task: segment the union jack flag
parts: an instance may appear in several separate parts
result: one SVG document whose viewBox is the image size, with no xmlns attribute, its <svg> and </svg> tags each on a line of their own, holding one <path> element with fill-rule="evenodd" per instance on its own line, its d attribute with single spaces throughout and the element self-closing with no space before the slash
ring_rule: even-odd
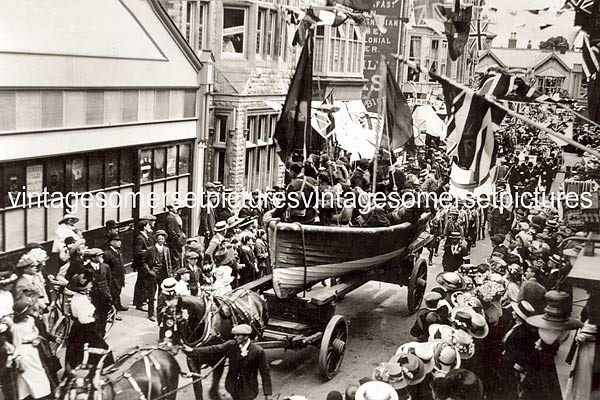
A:
<svg viewBox="0 0 600 400">
<path fill-rule="evenodd" d="M 582 66 L 587 79 L 590 80 L 595 80 L 600 69 L 600 64 L 599 60 L 600 56 L 600 44 L 593 45 L 591 44 L 589 35 L 585 35 L 584 40 L 584 45 L 582 50 L 583 62 Z"/>
<path fill-rule="evenodd" d="M 510 76 L 499 76 L 485 82 L 476 94 L 457 87 L 435 74 L 430 75 L 442 84 L 448 117 L 447 140 L 448 146 L 447 153 L 454 158 L 450 176 L 450 183 L 455 189 L 472 191 L 486 183 L 491 177 L 491 170 L 495 167 L 498 147 L 494 135 L 506 113 L 488 101 L 484 96 L 488 94 L 500 97 L 505 96 L 512 87 Z"/>
<path fill-rule="evenodd" d="M 489 45 L 487 39 L 487 34 L 489 23 L 487 20 L 483 21 L 478 19 L 472 21 L 470 25 L 470 29 L 468 45 L 469 52 L 473 53 L 474 52 L 488 49 Z"/>
<path fill-rule="evenodd" d="M 566 4 L 573 8 L 575 12 L 583 12 L 588 14 L 592 14 L 592 8 L 595 2 L 595 0 L 567 0 Z"/>
</svg>

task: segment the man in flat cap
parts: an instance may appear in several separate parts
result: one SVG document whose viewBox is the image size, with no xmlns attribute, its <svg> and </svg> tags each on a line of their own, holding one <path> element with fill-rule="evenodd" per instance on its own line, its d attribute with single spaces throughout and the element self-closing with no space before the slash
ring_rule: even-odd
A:
<svg viewBox="0 0 600 400">
<path fill-rule="evenodd" d="M 204 243 L 209 243 L 213 235 L 216 222 L 215 207 L 218 201 L 217 189 L 214 183 L 209 182 L 205 185 L 204 204 L 200 209 L 198 235 L 199 236 L 204 238 Z"/>
<path fill-rule="evenodd" d="M 225 387 L 234 400 L 251 400 L 256 398 L 259 392 L 258 383 L 258 372 L 260 372 L 265 400 L 269 400 L 272 393 L 272 388 L 269 367 L 265 353 L 262 348 L 251 341 L 252 328 L 246 324 L 241 324 L 233 327 L 232 332 L 235 338 L 222 344 L 198 348 L 194 348 L 184 345 L 184 350 L 192 364 L 201 365 L 203 357 L 213 355 L 229 357 L 229 368 L 225 383 Z M 196 391 L 197 387 L 195 386 L 196 399 L 203 398 Z"/>
<path fill-rule="evenodd" d="M 104 252 L 98 248 L 94 248 L 84 251 L 84 275 L 91 278 L 92 282 L 92 289 L 90 293 L 91 301 L 96 308 L 96 322 L 100 336 L 104 337 L 106 330 L 106 324 L 109 313 L 113 305 L 113 300 L 110 285 L 113 279 L 110 268 L 104 262 Z"/>
<path fill-rule="evenodd" d="M 185 245 L 187 237 L 183 230 L 183 222 L 180 213 L 180 205 L 176 200 L 167 205 L 166 227 L 165 230 L 167 234 L 166 244 L 169 248 L 171 256 L 171 261 L 173 265 L 181 265 L 181 257 L 183 248 Z"/>
<path fill-rule="evenodd" d="M 125 287 L 125 274 L 121 250 L 122 239 L 118 233 L 119 232 L 112 232 L 107 237 L 107 243 L 103 250 L 104 250 L 104 261 L 109 267 L 112 275 L 111 292 L 116 309 L 123 312 L 128 310 L 128 307 L 122 305 L 120 297 L 122 289 Z"/>
</svg>

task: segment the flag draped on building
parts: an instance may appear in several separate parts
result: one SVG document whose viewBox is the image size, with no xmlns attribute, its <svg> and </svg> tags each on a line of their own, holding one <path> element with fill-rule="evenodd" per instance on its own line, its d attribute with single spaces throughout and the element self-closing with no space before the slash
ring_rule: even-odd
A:
<svg viewBox="0 0 600 400">
<path fill-rule="evenodd" d="M 277 122 L 274 137 L 274 141 L 277 147 L 277 151 L 282 161 L 286 162 L 289 154 L 295 149 L 310 148 L 311 124 L 312 81 L 313 57 L 313 42 L 312 35 L 313 29 L 309 30 L 303 48 L 285 100 L 281 114 Z"/>
</svg>

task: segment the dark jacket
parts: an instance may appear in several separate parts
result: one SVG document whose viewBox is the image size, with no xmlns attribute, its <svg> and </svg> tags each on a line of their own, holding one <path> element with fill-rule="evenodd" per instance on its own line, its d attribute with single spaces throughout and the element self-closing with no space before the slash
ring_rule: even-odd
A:
<svg viewBox="0 0 600 400">
<path fill-rule="evenodd" d="M 226 378 L 225 387 L 235 400 L 251 400 L 257 397 L 259 392 L 258 385 L 258 373 L 260 370 L 264 395 L 272 395 L 272 388 L 268 362 L 264 350 L 258 345 L 251 343 L 248 348 L 248 353 L 245 357 L 241 358 L 241 351 L 235 340 L 231 340 L 222 344 L 193 349 L 193 356 L 202 360 L 202 355 L 210 355 L 227 356 L 229 359 L 229 370 Z"/>
<path fill-rule="evenodd" d="M 125 277 L 123 264 L 122 257 L 120 251 L 114 249 L 110 246 L 106 246 L 104 250 L 104 260 L 110 269 L 112 278 L 114 283 L 117 287 L 125 287 Z"/>
<path fill-rule="evenodd" d="M 172 277 L 174 272 L 172 267 L 170 249 L 164 244 L 162 253 L 158 250 L 156 246 L 151 246 L 145 254 L 144 259 L 144 269 L 147 268 L 157 277 L 157 282 L 159 283 L 167 277 Z"/>
<path fill-rule="evenodd" d="M 109 307 L 113 301 L 110 288 L 110 284 L 112 281 L 112 277 L 110 269 L 106 263 L 99 264 L 98 272 L 94 269 L 91 263 L 84 264 L 84 273 L 88 274 L 92 277 L 93 283 L 92 289 L 90 295 L 92 303 L 97 309 L 101 308 L 104 309 Z"/>
<path fill-rule="evenodd" d="M 155 241 L 152 236 L 145 237 L 141 232 L 136 237 L 133 242 L 133 251 L 132 270 L 140 272 L 144 272 L 143 268 L 144 266 L 144 258 L 147 251 L 150 247 L 154 246 Z"/>
<path fill-rule="evenodd" d="M 216 217 L 215 212 L 213 208 L 209 206 L 201 207 L 200 213 L 200 217 L 198 233 L 199 236 L 205 236 L 209 241 L 214 232 L 214 228 L 216 223 Z"/>
<path fill-rule="evenodd" d="M 36 286 L 25 277 L 26 276 L 21 275 L 16 281 L 12 289 L 12 293 L 15 300 L 23 296 L 28 297 L 35 301 L 41 296 Z"/>
<path fill-rule="evenodd" d="M 525 369 L 529 366 L 533 350 L 534 350 L 536 341 L 539 337 L 537 331 L 526 323 L 525 322 L 520 325 L 515 326 L 513 330 L 508 333 L 504 341 L 504 346 L 503 359 L 507 362 L 507 366 L 512 367 L 516 364 L 521 368 Z"/>
<path fill-rule="evenodd" d="M 542 313 L 544 311 L 545 303 L 545 295 L 546 291 L 544 287 L 535 279 L 529 279 L 531 280 L 524 281 L 521 286 L 517 301 L 521 301 L 524 300 L 529 302 L 535 309 L 538 313 Z"/>
<path fill-rule="evenodd" d="M 175 214 L 169 212 L 166 217 L 166 224 L 167 242 L 170 248 L 179 248 L 185 245 L 186 236 L 182 229 L 182 227 L 179 222 Z"/>
</svg>

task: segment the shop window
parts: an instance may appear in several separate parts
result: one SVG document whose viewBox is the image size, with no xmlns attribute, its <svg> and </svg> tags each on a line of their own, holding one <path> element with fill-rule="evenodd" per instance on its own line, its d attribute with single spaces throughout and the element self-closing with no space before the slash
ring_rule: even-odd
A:
<svg viewBox="0 0 600 400">
<path fill-rule="evenodd" d="M 105 154 L 104 163 L 104 167 L 105 169 L 104 173 L 105 177 L 105 187 L 114 187 L 119 185 L 119 154 L 118 150 L 111 150 Z"/>
<path fill-rule="evenodd" d="M 122 99 L 122 122 L 136 122 L 138 119 L 139 93 L 139 91 L 124 91 Z"/>
<path fill-rule="evenodd" d="M 16 129 L 16 92 L 0 92 L 0 131 L 12 131 Z"/>
<path fill-rule="evenodd" d="M 167 148 L 166 171 L 166 176 L 168 177 L 172 177 L 177 175 L 177 146 L 174 145 Z"/>
<path fill-rule="evenodd" d="M 244 9 L 229 7 L 224 7 L 223 13 L 222 52 L 227 54 L 244 54 L 245 46 L 246 14 L 246 10 Z"/>
<path fill-rule="evenodd" d="M 104 161 L 101 155 L 96 153 L 89 156 L 89 169 L 88 190 L 92 191 L 95 190 L 102 189 L 104 186 L 103 178 L 104 166 Z"/>
<path fill-rule="evenodd" d="M 85 105 L 86 121 L 86 125 L 98 125 L 103 124 L 104 120 L 104 93 L 99 91 L 95 91 L 93 92 L 86 92 L 85 97 Z"/>
<path fill-rule="evenodd" d="M 25 169 L 23 165 L 18 164 L 6 165 L 4 171 L 4 186 L 5 190 L 4 199 L 4 207 L 15 207 L 22 204 L 24 200 L 22 192 L 25 185 Z"/>
<path fill-rule="evenodd" d="M 166 152 L 165 148 L 154 149 L 153 168 L 152 175 L 152 179 L 156 180 L 165 178 L 166 174 L 165 175 L 166 159 Z"/>
<path fill-rule="evenodd" d="M 155 103 L 154 107 L 155 115 L 155 120 L 165 120 L 169 118 L 169 109 L 170 95 L 170 91 L 166 90 L 160 90 L 155 92 Z"/>
<path fill-rule="evenodd" d="M 140 171 L 140 183 L 148 182 L 152 180 L 152 149 L 141 150 L 139 165 Z"/>
<path fill-rule="evenodd" d="M 42 127 L 47 128 L 63 126 L 63 92 L 57 91 L 49 91 L 47 92 L 42 92 Z"/>
<path fill-rule="evenodd" d="M 184 103 L 183 118 L 192 118 L 196 116 L 196 91 L 192 90 L 186 90 L 184 93 Z"/>
<path fill-rule="evenodd" d="M 51 193 L 57 192 L 64 193 L 64 160 L 59 158 L 55 159 L 51 159 L 46 162 L 46 184 L 48 192 Z"/>
<path fill-rule="evenodd" d="M 182 144 L 180 145 L 179 146 L 179 163 L 178 174 L 180 175 L 189 173 L 190 161 L 190 145 L 188 144 Z"/>
<path fill-rule="evenodd" d="M 74 156 L 70 161 L 68 165 L 68 174 L 69 182 L 68 186 L 71 192 L 85 192 L 87 188 L 86 186 L 87 178 L 87 169 L 86 160 L 85 156 Z"/>
<path fill-rule="evenodd" d="M 122 185 L 129 184 L 133 183 L 133 177 L 132 177 L 134 154 L 134 149 L 121 149 L 120 154 L 120 184 Z"/>
</svg>

